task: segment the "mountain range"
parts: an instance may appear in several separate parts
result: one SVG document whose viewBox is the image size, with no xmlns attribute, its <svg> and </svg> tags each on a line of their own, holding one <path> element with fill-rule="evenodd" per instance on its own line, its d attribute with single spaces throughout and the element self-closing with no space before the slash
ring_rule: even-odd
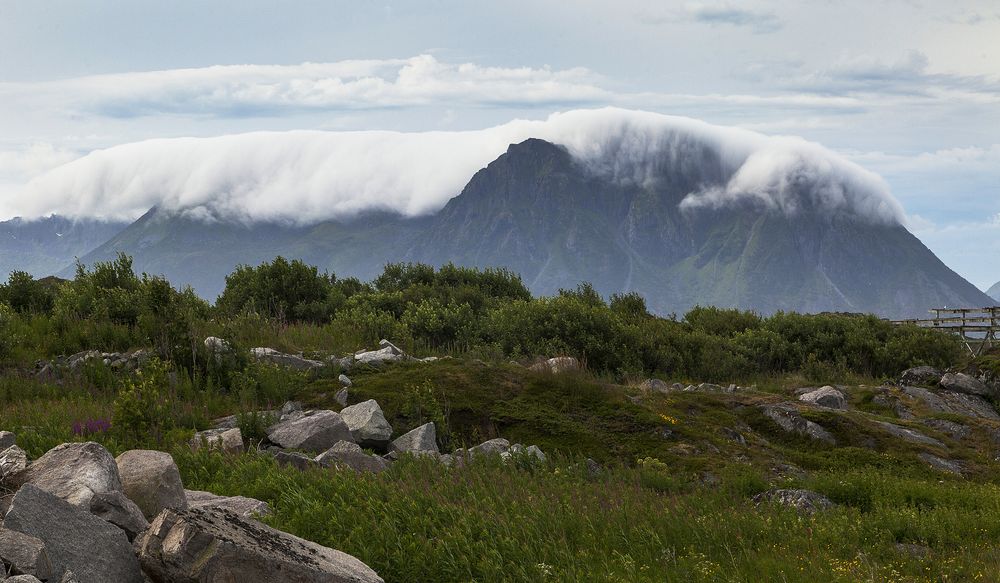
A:
<svg viewBox="0 0 1000 583">
<path fill-rule="evenodd" d="M 995 302 L 945 265 L 901 224 L 832 211 L 804 201 L 795 212 L 785 212 L 751 198 L 720 205 L 686 206 L 683 199 L 713 181 L 724 181 L 722 164 L 711 151 L 702 152 L 698 165 L 664 164 L 643 181 L 623 181 L 592 171 L 565 148 L 539 138 L 510 145 L 506 152 L 472 176 L 463 190 L 436 213 L 413 218 L 386 211 L 369 211 L 347 218 L 298 225 L 276 222 L 209 219 L 180 211 L 153 208 L 132 224 L 58 218 L 0 223 L 1 270 L 23 269 L 38 275 L 72 276 L 74 257 L 87 264 L 113 258 L 119 251 L 132 255 L 136 269 L 165 276 L 176 284 L 189 284 L 202 296 L 213 300 L 222 290 L 225 276 L 238 264 L 255 264 L 281 256 L 300 259 L 340 275 L 372 279 L 387 262 L 410 261 L 439 265 L 449 262 L 470 266 L 505 266 L 519 273 L 535 294 L 551 294 L 589 280 L 603 295 L 632 291 L 645 295 L 650 309 L 659 313 L 682 312 L 697 304 L 736 307 L 770 313 L 778 310 L 871 312 L 890 317 L 918 316 L 935 307 L 981 307 Z M 794 188 L 813 188 L 807 181 Z"/>
<path fill-rule="evenodd" d="M 986 292 L 990 297 L 1000 303 L 1000 282 L 997 282 Z"/>
</svg>

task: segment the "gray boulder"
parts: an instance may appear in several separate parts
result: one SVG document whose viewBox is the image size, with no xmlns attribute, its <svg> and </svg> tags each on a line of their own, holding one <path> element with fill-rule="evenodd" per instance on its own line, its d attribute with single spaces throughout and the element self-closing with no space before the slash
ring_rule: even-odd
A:
<svg viewBox="0 0 1000 583">
<path fill-rule="evenodd" d="M 436 426 L 432 421 L 409 431 L 392 442 L 390 446 L 390 451 L 398 454 L 409 453 L 416 455 L 432 455 L 436 456 L 440 453 L 436 440 Z"/>
<path fill-rule="evenodd" d="M 339 374 L 338 380 L 342 386 L 348 388 L 353 385 L 351 379 L 344 374 Z"/>
<path fill-rule="evenodd" d="M 282 448 L 306 450 L 317 454 L 325 451 L 341 440 L 354 441 L 351 430 L 340 414 L 327 410 L 319 410 L 302 413 L 300 417 L 280 422 L 267 429 L 268 440 Z"/>
<path fill-rule="evenodd" d="M 271 452 L 278 463 L 284 466 L 291 466 L 303 471 L 318 467 L 320 466 L 313 458 L 298 452 L 288 452 L 279 449 Z"/>
<path fill-rule="evenodd" d="M 942 378 L 942 372 L 934 367 L 926 366 L 920 366 L 908 369 L 901 374 L 900 381 L 900 385 L 929 385 L 937 383 Z"/>
<path fill-rule="evenodd" d="M 42 583 L 42 581 L 36 577 L 32 575 L 16 575 L 5 580 L 6 583 Z"/>
<path fill-rule="evenodd" d="M 807 392 L 799 396 L 799 400 L 805 402 L 828 408 L 842 410 L 847 408 L 847 404 L 845 396 L 842 392 L 831 386 L 824 386 L 824 387 Z"/>
<path fill-rule="evenodd" d="M 274 529 L 255 521 L 243 519 L 232 513 L 214 509 L 179 511 L 165 510 L 153 522 L 149 530 L 137 540 L 136 548 L 144 570 L 156 581 L 220 583 L 231 581 L 262 583 L 384 583 L 376 573 L 356 558 Z"/>
<path fill-rule="evenodd" d="M 290 368 L 301 371 L 306 371 L 323 367 L 324 363 L 314 360 L 307 359 L 300 356 L 282 353 L 276 350 L 269 348 L 259 347 L 251 350 L 251 354 L 256 360 Z"/>
<path fill-rule="evenodd" d="M 192 449 L 197 450 L 206 444 L 209 449 L 215 449 L 232 454 L 238 454 L 244 452 L 244 444 L 241 430 L 238 427 L 230 428 L 211 429 L 199 432 L 197 432 L 189 442 Z"/>
<path fill-rule="evenodd" d="M 265 502 L 252 498 L 240 496 L 220 496 L 209 492 L 201 491 L 185 490 L 189 508 L 205 510 L 214 508 L 231 512 L 242 518 L 252 518 L 256 516 L 266 516 L 272 513 L 270 506 Z"/>
<path fill-rule="evenodd" d="M 9 478 L 17 485 L 32 484 L 86 511 L 94 494 L 104 492 L 123 491 L 121 479 L 115 460 L 103 446 L 94 442 L 68 443 L 57 446 L 32 463 L 22 472 Z"/>
<path fill-rule="evenodd" d="M 578 358 L 567 356 L 555 357 L 531 366 L 529 369 L 536 372 L 548 372 L 554 374 L 559 374 L 572 371 L 580 370 L 581 366 Z"/>
<path fill-rule="evenodd" d="M 392 428 L 385 418 L 381 409 L 375 400 L 368 400 L 345 408 L 339 413 L 352 433 L 355 442 L 367 447 L 382 451 L 386 448 L 389 443 L 392 433 Z"/>
<path fill-rule="evenodd" d="M 531 445 L 526 447 L 519 443 L 510 446 L 508 450 L 500 452 L 500 457 L 505 460 L 519 459 L 532 460 L 543 463 L 547 462 L 547 456 L 535 445 Z"/>
<path fill-rule="evenodd" d="M 389 362 L 396 362 L 404 360 L 406 356 L 396 349 L 390 347 L 386 347 L 378 350 L 362 352 L 354 355 L 355 364 L 368 364 L 373 366 L 377 366 Z"/>
<path fill-rule="evenodd" d="M 178 468 L 170 454 L 151 450 L 131 450 L 123 453 L 116 459 L 121 477 L 124 492 L 142 511 L 144 515 L 149 521 L 166 508 L 182 510 L 187 509 L 187 501 Z"/>
<path fill-rule="evenodd" d="M 874 422 L 885 431 L 894 436 L 909 442 L 925 445 L 944 447 L 944 444 L 940 441 L 914 430 L 887 422 L 878 421 Z"/>
<path fill-rule="evenodd" d="M 143 577 L 137 559 L 125 534 L 122 530 L 50 493 L 28 483 L 15 494 L 10 509 L 4 518 L 4 527 L 39 538 L 45 545 L 45 550 L 51 565 L 54 578 L 60 578 L 70 569 L 79 583 L 143 583 Z"/>
<path fill-rule="evenodd" d="M 0 451 L 4 450 L 9 447 L 13 446 L 16 442 L 16 438 L 15 434 L 9 431 L 0 431 Z"/>
<path fill-rule="evenodd" d="M 388 468 L 388 462 L 382 458 L 365 453 L 360 446 L 355 443 L 342 441 L 334 445 L 330 449 L 316 457 L 315 461 L 324 467 L 337 467 L 348 468 L 356 472 L 366 472 L 378 473 Z"/>
<path fill-rule="evenodd" d="M 799 489 L 774 489 L 755 495 L 752 500 L 757 506 L 766 503 L 774 503 L 794 509 L 806 514 L 811 514 L 818 511 L 830 509 L 835 506 L 833 502 L 823 495 L 809 490 Z"/>
<path fill-rule="evenodd" d="M 5 570 L 4 565 L 8 566 L 9 574 L 16 575 L 29 575 L 45 579 L 52 578 L 52 566 L 48 558 L 43 541 L 36 537 L 0 526 L 0 577 L 2 577 Z"/>
<path fill-rule="evenodd" d="M 479 455 L 498 455 L 509 450 L 510 448 L 510 444 L 508 440 L 501 438 L 494 438 L 474 447 L 470 448 L 467 453 L 471 457 Z"/>
<path fill-rule="evenodd" d="M 793 433 L 831 444 L 837 443 L 834 436 L 821 426 L 811 421 L 804 419 L 794 408 L 786 406 L 773 406 L 769 405 L 760 407 L 763 414 L 786 432 Z"/>
<path fill-rule="evenodd" d="M 116 526 L 124 531 L 129 541 L 131 541 L 148 527 L 149 523 L 138 506 L 121 492 L 107 492 L 95 494 L 90 503 L 90 512 L 96 516 Z"/>
<path fill-rule="evenodd" d="M 674 389 L 664 381 L 656 378 L 652 378 L 644 381 L 639 385 L 640 389 L 647 392 L 655 392 L 661 394 L 666 394 L 672 391 Z"/>
<path fill-rule="evenodd" d="M 341 407 L 346 407 L 349 399 L 349 390 L 346 386 L 337 391 L 334 398 L 337 403 L 341 405 Z"/>
<path fill-rule="evenodd" d="M 27 466 L 27 456 L 23 449 L 15 445 L 12 445 L 0 451 L 0 483 L 4 482 L 9 476 L 13 476 L 25 470 Z"/>
<path fill-rule="evenodd" d="M 943 389 L 950 391 L 983 397 L 992 397 L 996 396 L 996 391 L 981 380 L 963 373 L 946 373 L 941 378 L 938 385 Z"/>
<path fill-rule="evenodd" d="M 934 392 L 923 387 L 905 386 L 900 390 L 906 395 L 921 402 L 933 412 L 945 413 L 996 420 L 1000 420 L 1000 416 L 989 402 L 982 397 L 969 394 L 946 391 Z"/>
<path fill-rule="evenodd" d="M 923 423 L 932 428 L 948 435 L 954 439 L 959 440 L 966 438 L 971 434 L 971 428 L 965 425 L 948 420 L 938 419 L 926 419 Z"/>
</svg>

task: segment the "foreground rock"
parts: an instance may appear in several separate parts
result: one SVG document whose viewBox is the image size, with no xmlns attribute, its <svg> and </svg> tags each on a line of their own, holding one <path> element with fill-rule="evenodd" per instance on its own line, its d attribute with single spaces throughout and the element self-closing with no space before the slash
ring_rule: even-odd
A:
<svg viewBox="0 0 1000 583">
<path fill-rule="evenodd" d="M 382 451 L 388 446 L 392 433 L 392 428 L 386 419 L 378 403 L 374 400 L 368 400 L 345 408 L 339 413 L 351 431 L 354 441 L 362 446 Z"/>
<path fill-rule="evenodd" d="M 307 359 L 300 356 L 286 354 L 270 348 L 259 347 L 251 350 L 251 354 L 257 361 L 267 362 L 301 371 L 306 371 L 323 367 L 324 363 L 314 360 Z"/>
<path fill-rule="evenodd" d="M 267 431 L 268 439 L 273 443 L 285 449 L 300 449 L 309 451 L 316 454 L 324 452 L 339 441 L 354 441 L 352 432 L 339 413 L 327 410 L 304 412 L 301 416 L 284 421 L 270 427 Z"/>
<path fill-rule="evenodd" d="M 579 360 L 574 357 L 563 356 L 548 359 L 548 360 L 532 365 L 529 369 L 536 372 L 549 372 L 553 374 L 558 374 L 573 371 L 580 370 L 581 366 Z"/>
<path fill-rule="evenodd" d="M 4 519 L 4 527 L 36 537 L 44 543 L 47 556 L 52 567 L 53 579 L 58 580 L 70 569 L 79 583 L 143 583 L 143 577 L 137 559 L 123 531 L 99 518 L 33 485 L 29 484 L 22 487 L 13 498 L 10 509 Z"/>
<path fill-rule="evenodd" d="M 14 433 L 7 431 L 0 431 L 0 451 L 4 450 L 16 444 L 16 437 Z"/>
<path fill-rule="evenodd" d="M 190 441 L 192 449 L 197 450 L 204 446 L 232 454 L 242 453 L 244 450 L 244 444 L 241 430 L 237 427 L 227 428 L 210 429 L 196 433 Z"/>
<path fill-rule="evenodd" d="M 408 453 L 416 455 L 431 455 L 436 456 L 440 453 L 436 440 L 436 427 L 434 423 L 430 422 L 414 429 L 406 433 L 395 440 L 391 443 L 390 448 L 391 453 L 399 454 Z"/>
<path fill-rule="evenodd" d="M 243 519 L 232 513 L 218 510 L 197 510 L 179 511 L 165 510 L 153 522 L 150 528 L 137 542 L 136 547 L 144 570 L 157 581 L 211 583 L 235 582 L 258 583 L 384 583 L 376 573 L 356 558 L 271 528 L 257 522 Z"/>
<path fill-rule="evenodd" d="M 983 397 L 992 397 L 996 396 L 996 391 L 979 379 L 963 373 L 947 373 L 940 378 L 939 385 L 942 389 L 950 391 Z"/>
<path fill-rule="evenodd" d="M 151 450 L 132 450 L 122 453 L 116 460 L 120 473 L 124 492 L 142 511 L 145 517 L 150 520 L 167 508 L 181 510 L 187 509 L 187 501 L 178 468 L 170 454 Z"/>
<path fill-rule="evenodd" d="M 106 492 L 93 495 L 90 505 L 90 512 L 96 516 L 116 526 L 124 531 L 129 541 L 131 541 L 148 527 L 149 523 L 138 506 L 121 492 Z"/>
<path fill-rule="evenodd" d="M 33 536 L 5 528 L 0 527 L 0 580 L 5 573 L 13 575 L 29 575 L 44 579 L 52 578 L 52 567 L 47 555 L 43 541 Z"/>
<path fill-rule="evenodd" d="M 786 432 L 793 433 L 831 444 L 836 443 L 834 436 L 821 426 L 811 421 L 804 419 L 793 407 L 780 406 L 762 406 L 761 410 L 763 414 Z"/>
<path fill-rule="evenodd" d="M 259 516 L 266 516 L 272 513 L 270 506 L 265 502 L 252 498 L 240 496 L 220 496 L 209 492 L 185 490 L 189 509 L 199 509 L 204 510 L 217 509 L 231 512 L 244 519 Z"/>
<path fill-rule="evenodd" d="M 4 482 L 8 477 L 16 475 L 26 469 L 27 465 L 27 456 L 23 449 L 15 445 L 12 445 L 0 451 L 0 483 Z"/>
<path fill-rule="evenodd" d="M 842 392 L 831 386 L 824 386 L 824 387 L 807 392 L 799 396 L 799 400 L 805 402 L 828 408 L 842 410 L 847 409 L 847 404 L 845 396 Z"/>
<path fill-rule="evenodd" d="M 366 472 L 378 473 L 388 468 L 388 462 L 380 457 L 365 453 L 359 445 L 351 442 L 341 441 L 322 454 L 315 458 L 316 462 L 325 467 L 339 467 L 348 468 L 356 472 Z"/>
<path fill-rule="evenodd" d="M 767 502 L 774 503 L 794 509 L 807 514 L 829 509 L 834 507 L 834 503 L 826 497 L 813 491 L 801 489 L 774 489 L 755 495 L 752 500 L 757 506 Z"/>
<path fill-rule="evenodd" d="M 103 446 L 94 442 L 68 443 L 57 446 L 32 463 L 27 469 L 11 478 L 15 485 L 31 484 L 85 510 L 89 509 L 91 499 L 95 493 L 123 491 L 121 479 L 115 460 Z"/>
</svg>

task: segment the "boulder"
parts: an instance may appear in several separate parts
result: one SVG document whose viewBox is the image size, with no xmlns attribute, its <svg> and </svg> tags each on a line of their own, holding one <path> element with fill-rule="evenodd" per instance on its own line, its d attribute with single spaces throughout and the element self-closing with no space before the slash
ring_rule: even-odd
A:
<svg viewBox="0 0 1000 583">
<path fill-rule="evenodd" d="M 786 406 L 772 406 L 761 406 L 762 413 L 786 432 L 793 433 L 831 444 L 837 443 L 834 436 L 821 426 L 816 423 L 805 419 L 793 408 Z"/>
<path fill-rule="evenodd" d="M 392 433 L 392 428 L 385 418 L 381 409 L 375 400 L 368 400 L 345 408 L 339 413 L 352 433 L 355 442 L 367 447 L 382 451 L 388 446 Z"/>
<path fill-rule="evenodd" d="M 933 468 L 945 472 L 961 475 L 964 469 L 961 463 L 955 461 L 949 460 L 924 452 L 917 455 L 923 461 Z"/>
<path fill-rule="evenodd" d="M 501 438 L 494 438 L 474 447 L 470 448 L 467 453 L 471 457 L 478 455 L 498 455 L 509 450 L 510 448 L 510 444 L 508 440 Z"/>
<path fill-rule="evenodd" d="M 16 444 L 16 437 L 14 433 L 7 431 L 0 431 L 0 451 L 1 451 Z"/>
<path fill-rule="evenodd" d="M 824 387 L 805 393 L 799 396 L 799 400 L 805 402 L 828 408 L 842 410 L 847 408 L 847 404 L 845 396 L 842 392 L 831 386 L 824 386 Z"/>
<path fill-rule="evenodd" d="M 221 496 L 208 492 L 202 491 L 186 490 L 189 509 L 217 509 L 229 511 L 242 518 L 252 518 L 256 516 L 266 516 L 272 513 L 270 506 L 265 502 L 252 498 L 240 496 Z"/>
<path fill-rule="evenodd" d="M 573 371 L 580 370 L 581 366 L 579 360 L 574 357 L 565 356 L 555 357 L 531 366 L 530 370 L 537 372 L 548 372 L 554 374 L 558 374 Z"/>
<path fill-rule="evenodd" d="M 314 360 L 307 359 L 299 356 L 282 353 L 270 348 L 259 347 L 251 349 L 251 354 L 256 360 L 290 368 L 301 371 L 306 371 L 323 367 L 324 363 Z"/>
<path fill-rule="evenodd" d="M 547 456 L 535 445 L 531 445 L 526 447 L 521 444 L 517 443 L 510 446 L 508 450 L 500 452 L 500 457 L 506 461 L 508 460 L 521 458 L 527 460 L 532 460 L 544 463 L 547 461 Z"/>
<path fill-rule="evenodd" d="M 114 458 L 102 445 L 93 442 L 68 443 L 57 446 L 32 463 L 22 472 L 9 479 L 17 485 L 32 484 L 86 511 L 94 494 L 104 492 L 123 491 L 119 470 Z"/>
<path fill-rule="evenodd" d="M 992 397 L 996 396 L 996 391 L 979 379 L 963 373 L 946 373 L 941 378 L 938 385 L 943 389 L 950 391 L 983 397 Z"/>
<path fill-rule="evenodd" d="M 304 454 L 297 452 L 287 452 L 280 449 L 272 452 L 277 462 L 281 465 L 291 466 L 303 471 L 318 467 L 320 466 L 314 459 Z"/>
<path fill-rule="evenodd" d="M 345 467 L 357 472 L 366 472 L 378 473 L 388 468 L 388 462 L 382 458 L 365 453 L 358 444 L 346 441 L 341 441 L 334 445 L 330 449 L 316 457 L 315 461 L 324 467 Z"/>
<path fill-rule="evenodd" d="M 664 381 L 659 379 L 652 378 L 644 381 L 639 385 L 640 389 L 647 392 L 654 392 L 664 394 L 670 393 L 673 388 Z"/>
<path fill-rule="evenodd" d="M 225 428 L 213 429 L 197 432 L 189 442 L 192 449 L 197 450 L 206 444 L 209 449 L 217 449 L 226 453 L 236 454 L 244 452 L 244 444 L 241 430 L 237 427 L 227 429 Z"/>
<path fill-rule="evenodd" d="M 835 506 L 833 502 L 823 495 L 809 490 L 799 489 L 774 489 L 755 495 L 752 500 L 754 504 L 759 505 L 767 502 L 774 503 L 794 509 L 806 514 L 829 509 Z"/>
<path fill-rule="evenodd" d="M 129 541 L 131 541 L 148 527 L 149 523 L 138 506 L 121 492 L 107 492 L 95 494 L 90 503 L 90 512 L 96 516 L 116 526 L 124 531 Z"/>
<path fill-rule="evenodd" d="M 409 431 L 392 442 L 390 446 L 390 451 L 398 454 L 409 453 L 416 455 L 432 455 L 436 456 L 440 453 L 436 440 L 436 426 L 432 421 Z"/>
<path fill-rule="evenodd" d="M 13 476 L 25 470 L 27 466 L 27 456 L 23 449 L 15 445 L 12 445 L 0 451 L 0 483 L 4 482 L 9 476 Z"/>
<path fill-rule="evenodd" d="M 222 510 L 192 510 L 183 511 L 165 510 L 153 522 L 149 530 L 137 540 L 136 548 L 143 568 L 154 580 L 200 583 L 228 582 L 281 583 L 303 582 L 328 583 L 383 583 L 382 579 L 361 561 L 342 552 L 327 548 Z"/>
<path fill-rule="evenodd" d="M 965 425 L 948 420 L 938 419 L 926 419 L 923 424 L 948 435 L 953 439 L 960 440 L 968 437 L 971 433 L 971 428 Z"/>
<path fill-rule="evenodd" d="M 149 521 L 166 508 L 182 510 L 187 508 L 187 501 L 178 468 L 170 454 L 151 450 L 130 450 L 121 454 L 116 460 L 121 477 L 124 492 L 139 508 Z"/>
<path fill-rule="evenodd" d="M 341 407 L 346 407 L 349 399 L 349 391 L 347 387 L 344 387 L 337 391 L 334 398 L 337 403 L 341 405 Z"/>
<path fill-rule="evenodd" d="M 144 579 L 132 547 L 123 531 L 86 511 L 67 502 L 61 498 L 31 484 L 27 484 L 16 493 L 4 521 L 4 527 L 36 537 L 44 543 L 54 578 L 60 578 L 70 569 L 79 583 L 143 583 Z"/>
<path fill-rule="evenodd" d="M 908 369 L 901 374 L 900 381 L 900 385 L 929 385 L 937 383 L 943 375 L 941 371 L 933 367 L 927 366 L 920 366 Z"/>
<path fill-rule="evenodd" d="M 934 413 L 945 413 L 996 420 L 1000 420 L 1000 416 L 989 402 L 982 397 L 969 394 L 946 391 L 934 392 L 923 387 L 905 386 L 900 390 L 906 395 L 921 402 Z"/>
<path fill-rule="evenodd" d="M 44 579 L 52 578 L 52 566 L 48 558 L 43 541 L 36 537 L 0 526 L 0 578 L 6 572 L 12 575 L 29 575 Z M 5 564 L 10 571 L 4 571 Z"/>
<path fill-rule="evenodd" d="M 42 583 L 42 581 L 36 577 L 32 575 L 16 575 L 5 580 L 6 583 Z"/>
<path fill-rule="evenodd" d="M 348 388 L 353 385 L 351 379 L 344 374 L 339 374 L 338 380 L 342 386 Z"/>
<path fill-rule="evenodd" d="M 945 445 L 938 440 L 925 435 L 914 430 L 887 422 L 877 421 L 874 423 L 891 435 L 912 443 L 942 447 Z"/>
<path fill-rule="evenodd" d="M 282 421 L 270 427 L 267 431 L 268 439 L 273 443 L 285 449 L 299 449 L 309 451 L 317 454 L 325 451 L 341 440 L 354 441 L 351 430 L 340 414 L 327 410 L 318 410 L 304 413 L 298 418 Z"/>
<path fill-rule="evenodd" d="M 354 361 L 358 364 L 367 364 L 377 366 L 389 362 L 395 362 L 405 360 L 405 355 L 399 349 L 392 346 L 388 346 L 378 350 L 361 352 L 354 355 Z"/>
</svg>

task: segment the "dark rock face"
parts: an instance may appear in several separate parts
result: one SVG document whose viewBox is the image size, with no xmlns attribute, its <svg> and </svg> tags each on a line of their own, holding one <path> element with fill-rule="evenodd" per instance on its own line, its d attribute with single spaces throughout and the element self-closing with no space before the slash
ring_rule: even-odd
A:
<svg viewBox="0 0 1000 583">
<path fill-rule="evenodd" d="M 362 562 L 347 554 L 312 543 L 225 511 L 192 509 L 185 511 L 164 510 L 153 522 L 150 528 L 137 542 L 136 547 L 144 570 L 158 583 L 213 583 L 225 581 L 264 583 L 383 583 L 382 579 Z"/>
</svg>

